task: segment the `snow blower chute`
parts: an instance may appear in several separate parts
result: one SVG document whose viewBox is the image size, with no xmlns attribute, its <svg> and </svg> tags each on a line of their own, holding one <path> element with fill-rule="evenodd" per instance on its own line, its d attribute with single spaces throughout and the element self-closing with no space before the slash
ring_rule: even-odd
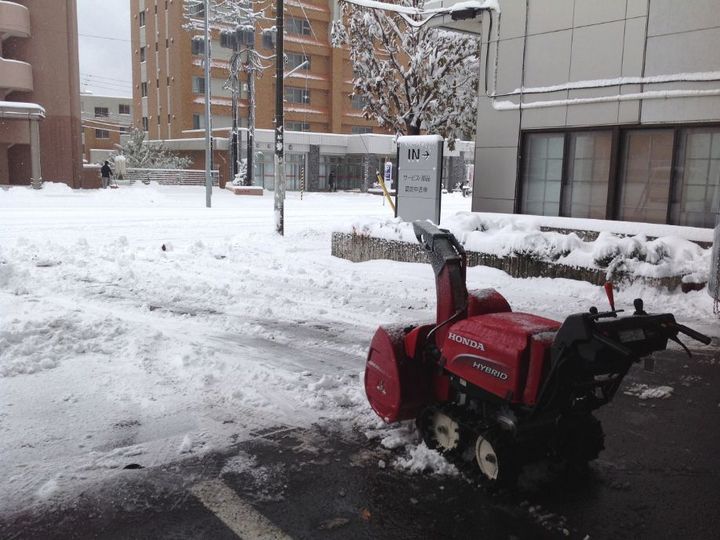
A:
<svg viewBox="0 0 720 540">
<path fill-rule="evenodd" d="M 513 485 L 523 464 L 550 456 L 570 466 L 583 467 L 604 448 L 604 435 L 600 422 L 591 413 L 611 401 L 632 364 L 656 351 L 665 350 L 668 340 L 678 341 L 679 332 L 708 345 L 710 338 L 676 322 L 672 314 L 645 314 L 642 299 L 634 300 L 634 315 L 619 317 L 607 287 L 611 310 L 603 313 L 592 307 L 588 312 L 570 315 L 562 323 L 532 314 L 513 312 L 505 298 L 493 289 L 468 291 L 466 287 L 466 252 L 452 234 L 427 222 L 414 222 L 414 232 L 427 253 L 436 277 L 437 301 L 436 321 L 432 324 L 381 326 L 373 337 L 367 359 L 365 387 L 370 406 L 387 422 L 415 419 L 424 440 L 464 470 L 480 471 L 479 478 L 489 485 Z"/>
</svg>

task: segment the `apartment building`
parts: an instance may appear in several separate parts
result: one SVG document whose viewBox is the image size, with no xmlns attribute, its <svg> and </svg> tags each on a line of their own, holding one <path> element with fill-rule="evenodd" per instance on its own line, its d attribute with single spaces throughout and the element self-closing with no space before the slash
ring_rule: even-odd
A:
<svg viewBox="0 0 720 540">
<path fill-rule="evenodd" d="M 473 210 L 662 223 L 704 227 L 713 227 L 720 211 L 720 7 L 717 0 L 678 2 L 671 0 L 534 0 L 527 2 L 499 0 L 500 12 L 485 12 L 476 23 L 476 31 L 483 35 L 483 63 L 481 87 L 487 89 L 479 99 L 476 142 Z M 458 1 L 444 0 L 446 7 Z"/>
<path fill-rule="evenodd" d="M 132 97 L 103 96 L 85 92 L 80 97 L 81 108 L 83 153 L 84 160 L 88 163 L 97 163 L 103 161 L 108 155 L 116 150 L 121 141 L 121 135 L 130 131 L 133 124 L 133 102 Z"/>
<path fill-rule="evenodd" d="M 174 139 L 200 136 L 204 131 L 204 93 L 206 83 L 202 63 L 204 42 L 191 40 L 191 33 L 184 29 L 183 0 L 131 0 L 133 73 L 133 98 L 135 124 L 147 131 L 149 139 Z M 307 60 L 309 64 L 285 79 L 285 130 L 355 134 L 376 132 L 383 133 L 374 121 L 366 120 L 361 115 L 362 103 L 349 97 L 352 91 L 352 70 L 347 51 L 330 47 L 331 0 L 285 1 L 285 47 L 287 72 Z M 211 78 L 213 129 L 228 128 L 232 124 L 231 93 L 223 87 L 229 75 L 229 63 L 232 52 L 221 47 L 219 30 L 215 29 L 212 34 L 212 61 Z M 272 129 L 275 110 L 274 98 L 275 94 L 274 61 L 270 59 L 264 62 L 269 68 L 256 79 L 256 124 L 258 128 Z M 271 34 L 263 33 L 263 27 L 272 27 L 273 21 L 265 21 L 255 32 L 254 47 L 262 55 L 268 57 L 274 54 Z M 245 85 L 239 104 L 240 125 L 245 125 L 249 106 Z M 268 3 L 267 17 L 275 18 L 274 8 Z"/>
<path fill-rule="evenodd" d="M 1 0 L 0 5 L 0 184 L 28 184 L 41 179 L 66 182 L 73 187 L 80 187 L 82 172 L 81 131 L 79 93 L 79 71 L 76 0 L 25 0 L 9 1 Z"/>
</svg>

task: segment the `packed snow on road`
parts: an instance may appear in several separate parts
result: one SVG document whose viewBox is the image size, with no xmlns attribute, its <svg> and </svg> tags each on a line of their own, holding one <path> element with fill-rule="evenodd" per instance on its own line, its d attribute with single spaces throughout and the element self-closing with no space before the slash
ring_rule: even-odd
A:
<svg viewBox="0 0 720 540">
<path fill-rule="evenodd" d="M 104 191 L 73 191 L 60 184 L 47 184 L 40 192 L 20 186 L 0 191 L 0 453 L 3 457 L 0 512 L 70 496 L 87 484 L 107 477 L 131 463 L 151 467 L 226 448 L 265 428 L 327 425 L 339 430 L 358 429 L 392 448 L 405 448 L 405 455 L 389 466 L 415 471 L 428 467 L 445 474 L 453 470 L 440 456 L 416 444 L 411 426 L 385 427 L 367 405 L 361 383 L 369 340 L 378 324 L 434 319 L 435 281 L 429 265 L 376 261 L 356 264 L 330 256 L 330 234 L 360 221 L 392 217 L 382 197 L 356 193 L 287 194 L 284 238 L 274 234 L 272 197 L 241 197 L 216 189 L 211 210 L 205 207 L 204 187 L 138 186 Z M 568 314 L 607 304 L 601 289 L 579 281 L 511 278 L 501 271 L 476 266 L 468 271 L 468 288 L 496 287 L 515 309 L 562 319 Z M 680 294 L 632 286 L 615 295 L 620 308 L 642 295 L 649 310 L 672 311 L 680 321 L 715 335 L 711 299 L 704 291 Z M 470 210 L 470 199 L 452 193 L 443 196 L 443 221 Z"/>
</svg>

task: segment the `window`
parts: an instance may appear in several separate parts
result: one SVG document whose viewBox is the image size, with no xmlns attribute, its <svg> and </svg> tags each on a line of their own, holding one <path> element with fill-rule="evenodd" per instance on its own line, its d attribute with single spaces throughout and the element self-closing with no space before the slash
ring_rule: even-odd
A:
<svg viewBox="0 0 720 540">
<path fill-rule="evenodd" d="M 720 213 L 720 127 L 673 127 L 622 128 L 544 133 L 533 132 L 523 134 L 521 173 L 521 193 L 518 203 L 519 210 L 524 213 L 599 219 L 610 219 L 713 228 Z"/>
<path fill-rule="evenodd" d="M 139 51 L 140 61 L 141 62 L 145 62 L 146 60 L 146 47 L 140 47 Z"/>
<path fill-rule="evenodd" d="M 191 41 L 191 53 L 194 55 L 199 55 L 204 54 L 205 50 L 205 44 L 203 39 L 197 38 L 193 38 Z"/>
<path fill-rule="evenodd" d="M 94 113 L 95 117 L 109 117 L 109 111 L 108 107 L 95 107 L 94 109 Z"/>
<path fill-rule="evenodd" d="M 622 167 L 620 178 L 617 218 L 621 220 L 657 223 L 666 223 L 667 218 L 672 168 L 672 161 L 674 138 L 673 129 L 653 130 L 631 130 L 624 133 L 623 142 Z"/>
<path fill-rule="evenodd" d="M 192 81 L 192 91 L 195 93 L 205 93 L 205 81 L 204 77 L 193 76 Z"/>
<path fill-rule="evenodd" d="M 267 29 L 262 31 L 262 47 L 269 49 L 274 49 L 276 40 L 276 31 L 269 29 Z"/>
<path fill-rule="evenodd" d="M 285 22 L 284 20 L 285 29 L 288 34 L 307 35 L 311 35 L 311 29 L 310 24 L 307 19 L 303 19 L 294 17 L 286 17 Z"/>
<path fill-rule="evenodd" d="M 301 122 L 285 122 L 285 131 L 291 131 L 308 132 L 310 131 L 310 127 L 309 123 Z"/>
<path fill-rule="evenodd" d="M 306 104 L 310 103 L 310 95 L 309 90 L 303 88 L 291 87 L 285 87 L 285 97 L 287 102 L 290 103 Z"/>
<path fill-rule="evenodd" d="M 351 129 L 351 134 L 369 134 L 373 132 L 372 127 L 364 126 L 352 126 Z"/>
<path fill-rule="evenodd" d="M 564 134 L 527 134 L 525 140 L 525 157 L 522 172 L 522 185 L 523 189 L 521 209 L 523 213 L 553 216 L 558 216 L 560 208 L 560 197 L 564 151 Z"/>
<path fill-rule="evenodd" d="M 143 117 L 142 120 L 142 129 L 147 132 L 149 128 L 149 120 L 147 117 Z"/>
<path fill-rule="evenodd" d="M 142 82 L 141 85 L 141 97 L 147 97 L 148 95 L 148 87 L 147 82 Z"/>
<path fill-rule="evenodd" d="M 203 77 L 193 77 L 193 92 L 197 94 L 204 94 L 205 92 L 205 78 Z"/>
<path fill-rule="evenodd" d="M 568 132 L 567 178 L 563 181 L 560 215 L 583 218 L 606 219 L 612 143 L 612 133 L 607 131 Z"/>
<path fill-rule="evenodd" d="M 366 97 L 361 95 L 353 95 L 351 99 L 351 104 L 352 108 L 358 110 L 362 110 L 367 105 L 368 101 Z"/>
<path fill-rule="evenodd" d="M 139 14 L 139 25 L 140 27 L 144 27 L 146 24 L 146 16 L 145 11 L 141 11 Z"/>
<path fill-rule="evenodd" d="M 191 17 L 200 18 L 204 18 L 205 14 L 205 10 L 204 5 L 200 0 L 194 4 L 190 4 L 188 7 L 188 12 Z"/>
<path fill-rule="evenodd" d="M 159 46 L 158 42 L 155 42 L 155 52 L 158 52 L 159 48 Z"/>
<path fill-rule="evenodd" d="M 95 129 L 95 138 L 98 139 L 108 139 L 110 138 L 109 131 L 100 129 Z"/>
<path fill-rule="evenodd" d="M 710 129 L 697 128 L 684 130 L 680 134 L 678 158 L 679 162 L 678 179 L 675 186 L 671 209 L 672 224 L 701 227 L 714 227 L 720 210 L 720 128 Z"/>
<path fill-rule="evenodd" d="M 286 53 L 286 59 L 287 67 L 288 71 L 297 68 L 305 62 L 308 62 L 300 69 L 306 72 L 310 70 L 310 57 L 300 53 Z"/>
<path fill-rule="evenodd" d="M 118 107 L 118 113 L 121 115 L 127 115 L 131 114 L 130 109 L 130 105 L 128 104 L 119 104 Z"/>
<path fill-rule="evenodd" d="M 192 121 L 192 129 L 196 130 L 199 129 L 204 129 L 204 118 L 202 115 L 198 114 L 193 114 Z"/>
<path fill-rule="evenodd" d="M 167 38 L 166 37 L 165 44 L 166 49 L 170 47 L 170 40 Z"/>
</svg>

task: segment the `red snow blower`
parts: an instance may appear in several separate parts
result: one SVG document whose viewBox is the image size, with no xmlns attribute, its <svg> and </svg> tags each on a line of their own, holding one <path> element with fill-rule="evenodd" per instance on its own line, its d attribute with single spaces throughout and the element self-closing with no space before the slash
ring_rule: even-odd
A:
<svg viewBox="0 0 720 540">
<path fill-rule="evenodd" d="M 668 339 L 679 342 L 679 332 L 708 345 L 712 339 L 676 322 L 672 314 L 646 314 L 641 299 L 634 300 L 635 314 L 619 318 L 614 306 L 611 287 L 606 287 L 612 310 L 600 313 L 594 306 L 588 312 L 570 315 L 562 323 L 532 314 L 513 312 L 505 298 L 493 289 L 468 291 L 466 287 L 466 253 L 453 235 L 427 222 L 414 222 L 414 232 L 428 256 L 436 277 L 437 317 L 433 324 L 381 326 L 372 338 L 365 374 L 365 390 L 371 406 L 386 423 L 414 419 L 426 443 L 465 471 L 480 472 L 479 479 L 490 486 L 511 486 L 525 463 L 550 457 L 570 467 L 582 469 L 604 449 L 604 432 L 592 412 L 611 401 L 632 364 L 656 351 L 666 349 Z"/>
</svg>

